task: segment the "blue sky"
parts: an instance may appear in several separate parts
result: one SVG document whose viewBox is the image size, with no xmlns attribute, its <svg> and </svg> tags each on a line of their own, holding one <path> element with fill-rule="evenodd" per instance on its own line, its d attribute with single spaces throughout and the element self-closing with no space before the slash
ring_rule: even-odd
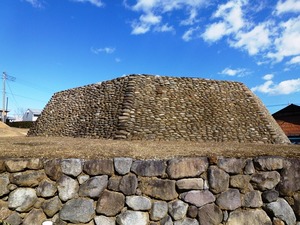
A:
<svg viewBox="0 0 300 225">
<path fill-rule="evenodd" d="M 5 72 L 10 76 L 16 77 L 15 81 L 6 81 L 6 95 L 9 99 L 10 116 L 28 108 L 43 108 L 55 92 L 111 79 L 127 74 L 149 74 L 194 77 L 242 82 L 254 91 L 272 113 L 284 107 L 289 103 L 300 104 L 300 0 L 230 0 L 226 1 L 210 0 L 0 0 L 0 73 Z M 0 101 L 2 109 L 2 97 Z"/>
</svg>

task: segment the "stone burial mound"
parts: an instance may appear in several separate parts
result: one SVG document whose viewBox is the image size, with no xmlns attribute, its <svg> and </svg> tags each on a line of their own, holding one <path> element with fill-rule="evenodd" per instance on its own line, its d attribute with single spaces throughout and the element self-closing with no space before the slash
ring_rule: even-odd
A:
<svg viewBox="0 0 300 225">
<path fill-rule="evenodd" d="M 290 143 L 281 129 L 258 98 L 242 83 L 236 82 L 221 81 L 193 78 L 144 75 L 129 75 L 108 81 L 67 90 L 55 93 L 46 106 L 38 120 L 28 133 L 29 136 L 63 136 L 137 140 L 176 140 L 199 141 L 224 141 L 270 143 Z"/>
</svg>

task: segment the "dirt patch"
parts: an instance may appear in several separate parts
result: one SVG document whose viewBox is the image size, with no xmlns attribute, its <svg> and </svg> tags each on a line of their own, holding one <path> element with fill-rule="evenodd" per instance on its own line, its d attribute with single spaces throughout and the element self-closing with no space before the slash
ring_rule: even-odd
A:
<svg viewBox="0 0 300 225">
<path fill-rule="evenodd" d="M 287 157 L 300 157 L 300 145 L 282 145 L 260 144 L 245 144 L 229 142 L 202 142 L 172 141 L 126 141 L 99 139 L 76 138 L 60 137 L 24 137 L 0 137 L 0 158 L 16 157 L 25 158 L 30 158 L 34 157 L 43 158 L 100 158 L 123 157 L 130 157 L 140 159 L 166 159 L 176 157 L 207 156 L 242 157 L 253 157 L 267 155 L 273 155 Z"/>
<path fill-rule="evenodd" d="M 1 122 L 0 123 L 0 137 L 12 137 L 25 136 L 27 134 L 28 130 L 29 129 L 12 128 L 5 124 Z"/>
</svg>

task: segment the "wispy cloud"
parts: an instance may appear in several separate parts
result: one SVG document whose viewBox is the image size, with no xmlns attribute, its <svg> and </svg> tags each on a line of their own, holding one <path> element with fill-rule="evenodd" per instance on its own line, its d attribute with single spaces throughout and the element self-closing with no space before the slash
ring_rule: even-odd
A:
<svg viewBox="0 0 300 225">
<path fill-rule="evenodd" d="M 114 53 L 116 50 L 116 49 L 111 47 L 97 48 L 91 47 L 91 51 L 95 54 L 103 53 L 110 54 Z"/>
<path fill-rule="evenodd" d="M 285 22 L 280 23 L 279 28 L 279 34 L 273 39 L 274 47 L 275 51 L 269 52 L 266 57 L 268 57 L 275 60 L 275 61 L 280 62 L 285 58 L 287 57 L 300 55 L 300 16 L 297 16 L 299 17 L 289 19 Z"/>
<path fill-rule="evenodd" d="M 199 20 L 197 19 L 198 13 L 198 9 L 202 7 L 206 4 L 206 0 L 187 0 L 189 1 L 181 0 L 136 0 L 136 4 L 129 4 L 128 1 L 124 0 L 126 7 L 131 10 L 141 14 L 139 18 L 131 22 L 132 34 L 137 35 L 144 34 L 151 31 L 158 32 L 174 32 L 173 26 L 165 25 L 169 23 L 164 20 L 164 15 L 168 14 L 169 16 L 173 11 L 184 10 L 186 13 L 187 17 L 178 22 L 177 26 L 178 25 L 186 26 L 195 24 Z"/>
<path fill-rule="evenodd" d="M 299 0 L 289 0 L 283 1 L 279 0 L 275 10 L 272 15 L 272 12 L 267 20 L 258 23 L 252 20 L 252 16 L 248 16 L 250 9 L 252 9 L 252 13 L 256 13 L 252 5 L 251 6 L 252 1 L 244 0 L 229 0 L 227 3 L 219 5 L 211 17 L 212 22 L 206 25 L 205 29 L 201 36 L 204 41 L 210 43 L 216 42 L 225 39 L 229 46 L 246 52 L 251 56 L 259 55 L 265 62 L 267 58 L 271 62 L 280 62 L 285 59 L 292 57 L 300 56 L 300 28 L 300 16 L 290 16 L 288 19 L 277 16 L 285 13 L 300 12 L 300 4 Z M 292 59 L 290 63 L 294 62 Z"/>
<path fill-rule="evenodd" d="M 43 2 L 40 0 L 23 0 L 26 2 L 30 3 L 33 7 L 38 8 L 43 8 L 44 6 Z"/>
<path fill-rule="evenodd" d="M 274 12 L 278 15 L 286 13 L 291 13 L 289 12 L 295 13 L 300 12 L 300 1 L 298 0 L 284 0 L 286 1 L 279 0 L 276 6 L 276 12 Z"/>
<path fill-rule="evenodd" d="M 98 7 L 100 7 L 104 6 L 104 2 L 103 4 L 102 0 L 72 0 L 70 1 L 85 3 L 87 2 Z"/>
<path fill-rule="evenodd" d="M 265 22 L 267 23 L 262 23 L 254 27 L 252 30 L 244 32 L 243 31 L 236 33 L 234 41 L 230 41 L 230 45 L 235 48 L 242 49 L 246 50 L 247 51 L 249 55 L 255 55 L 267 49 L 271 44 L 271 31 L 269 28 L 269 22 Z"/>
<path fill-rule="evenodd" d="M 220 74 L 230 76 L 235 76 L 242 77 L 247 75 L 250 74 L 250 71 L 244 68 L 230 69 L 232 68 L 228 67 L 226 68 L 222 71 L 218 73 Z"/>
<path fill-rule="evenodd" d="M 287 64 L 291 65 L 294 64 L 299 64 L 300 66 L 300 56 L 295 56 L 297 57 L 293 57 Z"/>
<path fill-rule="evenodd" d="M 300 78 L 296 79 L 285 80 L 280 82 L 281 83 L 275 83 L 273 80 L 274 77 L 273 74 L 268 74 L 262 77 L 266 81 L 262 84 L 251 88 L 252 91 L 256 92 L 260 92 L 265 94 L 274 95 L 286 95 L 298 92 L 300 92 Z"/>
</svg>

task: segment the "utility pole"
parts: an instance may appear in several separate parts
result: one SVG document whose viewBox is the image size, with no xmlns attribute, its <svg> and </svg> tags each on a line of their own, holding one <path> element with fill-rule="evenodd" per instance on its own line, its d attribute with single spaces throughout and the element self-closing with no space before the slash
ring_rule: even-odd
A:
<svg viewBox="0 0 300 225">
<path fill-rule="evenodd" d="M 6 80 L 13 81 L 15 81 L 16 78 L 8 75 L 7 76 L 6 72 L 3 72 L 3 77 L 2 75 L 3 83 L 3 100 L 2 115 L 1 113 L 2 117 L 2 122 L 4 122 L 5 124 L 6 120 L 6 115 L 7 111 L 5 102 L 6 88 Z"/>
</svg>

